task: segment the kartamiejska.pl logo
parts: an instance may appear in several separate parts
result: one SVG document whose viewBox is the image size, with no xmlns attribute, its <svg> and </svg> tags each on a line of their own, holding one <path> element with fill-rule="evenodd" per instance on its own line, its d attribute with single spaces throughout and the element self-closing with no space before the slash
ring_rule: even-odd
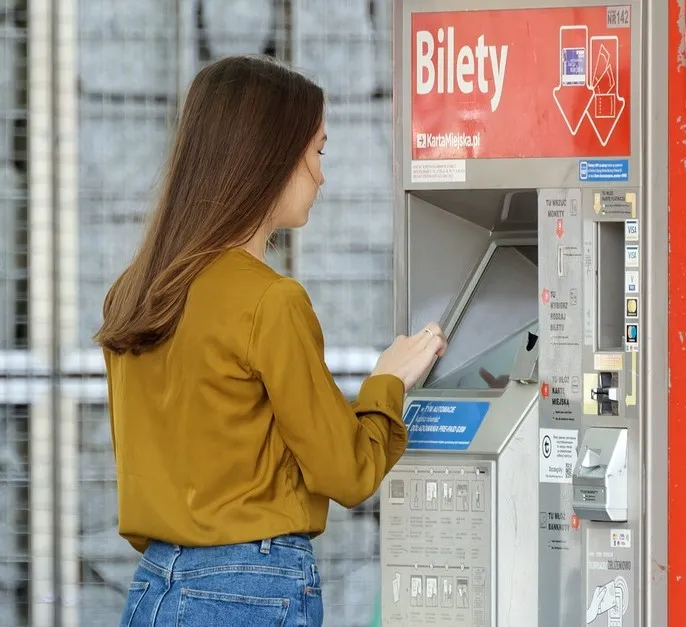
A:
<svg viewBox="0 0 686 627">
<path fill-rule="evenodd" d="M 480 147 L 480 134 L 454 133 L 450 133 L 438 134 L 416 133 L 416 149 L 437 148 L 455 148 L 476 147 Z"/>
</svg>

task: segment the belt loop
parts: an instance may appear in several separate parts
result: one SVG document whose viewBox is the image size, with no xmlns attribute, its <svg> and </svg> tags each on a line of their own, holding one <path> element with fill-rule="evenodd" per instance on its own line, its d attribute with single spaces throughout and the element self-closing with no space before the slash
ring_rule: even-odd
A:
<svg viewBox="0 0 686 627">
<path fill-rule="evenodd" d="M 270 554 L 271 546 L 271 539 L 266 539 L 261 541 L 260 553 L 267 555 Z"/>
</svg>

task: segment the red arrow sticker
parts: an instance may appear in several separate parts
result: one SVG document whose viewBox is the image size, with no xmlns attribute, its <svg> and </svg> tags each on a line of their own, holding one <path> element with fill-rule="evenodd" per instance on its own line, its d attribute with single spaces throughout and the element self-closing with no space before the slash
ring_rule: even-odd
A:
<svg viewBox="0 0 686 627">
<path fill-rule="evenodd" d="M 549 398 L 550 391 L 550 387 L 548 383 L 542 383 L 541 386 L 541 396 L 545 399 Z"/>
<path fill-rule="evenodd" d="M 543 304 L 548 304 L 548 303 L 550 299 L 550 293 L 548 289 L 544 289 L 542 292 L 541 297 Z"/>
<path fill-rule="evenodd" d="M 564 232 L 563 219 L 557 219 L 556 232 L 557 238 L 561 239 L 564 234 Z"/>
</svg>

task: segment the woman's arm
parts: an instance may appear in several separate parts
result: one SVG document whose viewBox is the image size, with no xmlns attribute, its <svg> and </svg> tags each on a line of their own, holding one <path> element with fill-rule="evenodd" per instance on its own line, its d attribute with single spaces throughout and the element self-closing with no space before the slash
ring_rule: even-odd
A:
<svg viewBox="0 0 686 627">
<path fill-rule="evenodd" d="M 325 363 L 323 335 L 310 301 L 303 287 L 291 279 L 280 279 L 267 290 L 257 308 L 250 340 L 248 360 L 255 373 L 262 379 L 272 405 L 277 426 L 298 463 L 308 490 L 330 498 L 347 507 L 355 507 L 375 493 L 384 477 L 404 453 L 407 443 L 407 432 L 402 420 L 402 412 L 405 386 L 402 380 L 390 374 L 369 377 L 362 386 L 357 402 L 351 406 L 342 395 Z"/>
</svg>

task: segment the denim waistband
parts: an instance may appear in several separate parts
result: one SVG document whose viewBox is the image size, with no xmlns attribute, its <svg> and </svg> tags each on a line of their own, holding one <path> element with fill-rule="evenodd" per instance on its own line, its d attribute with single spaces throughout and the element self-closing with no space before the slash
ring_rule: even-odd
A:
<svg viewBox="0 0 686 627">
<path fill-rule="evenodd" d="M 166 572 L 177 571 L 187 571 L 205 568 L 212 564 L 218 564 L 235 562 L 237 558 L 245 557 L 249 554 L 269 553 L 273 546 L 300 550 L 313 554 L 312 544 L 308 535 L 300 534 L 288 534 L 265 540 L 231 545 L 222 545 L 202 547 L 188 547 L 157 541 L 152 541 L 144 553 L 143 560 L 149 564 Z"/>
</svg>

